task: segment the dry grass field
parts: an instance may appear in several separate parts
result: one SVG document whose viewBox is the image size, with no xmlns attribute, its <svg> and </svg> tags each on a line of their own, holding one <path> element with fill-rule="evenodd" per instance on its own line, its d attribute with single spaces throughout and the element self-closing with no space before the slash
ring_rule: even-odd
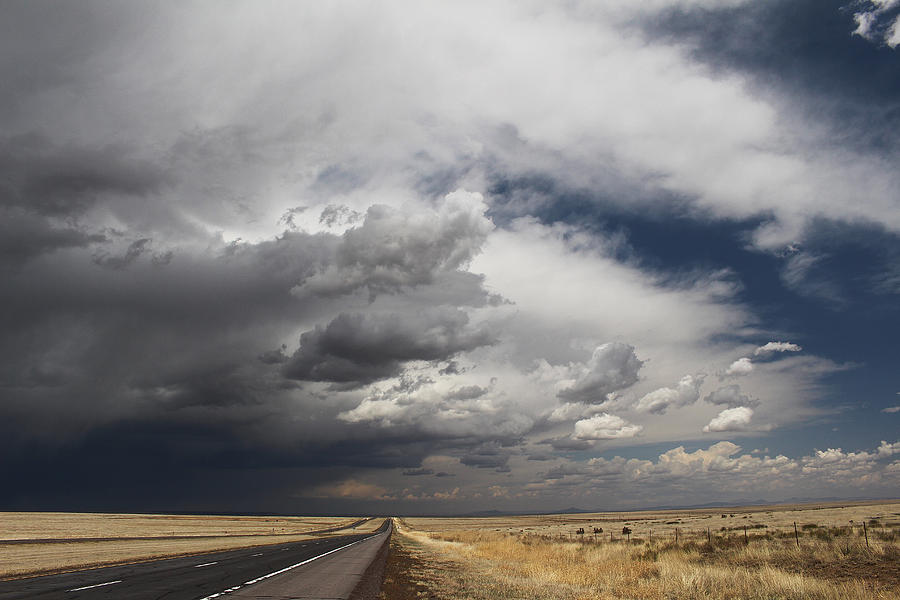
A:
<svg viewBox="0 0 900 600">
<path fill-rule="evenodd" d="M 327 533 L 321 530 L 349 527 L 360 520 L 354 517 L 279 517 L 53 513 L 0 513 L 0 579 L 11 578 L 146 560 L 156 558 L 263 545 L 347 533 L 346 529 Z M 382 519 L 372 519 L 350 529 L 355 532 L 372 531 L 382 523 Z"/>
<path fill-rule="evenodd" d="M 839 600 L 900 599 L 900 503 L 881 502 L 730 508 L 726 509 L 508 517 L 477 519 L 399 519 L 383 597 L 392 600 L 421 597 L 446 599 L 477 598 L 535 598 L 680 600 L 685 599 L 786 599 Z M 625 527 L 631 529 L 631 535 L 622 535 Z"/>
</svg>

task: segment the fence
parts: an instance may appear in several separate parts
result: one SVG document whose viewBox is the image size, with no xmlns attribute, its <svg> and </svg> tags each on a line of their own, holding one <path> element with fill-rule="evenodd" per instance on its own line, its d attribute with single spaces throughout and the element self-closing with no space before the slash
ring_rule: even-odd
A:
<svg viewBox="0 0 900 600">
<path fill-rule="evenodd" d="M 606 532 L 600 527 L 581 527 L 566 533 L 559 534 L 557 538 L 586 543 L 625 543 L 638 544 L 693 543 L 705 541 L 708 546 L 732 544 L 738 541 L 748 545 L 754 541 L 766 541 L 792 538 L 797 547 L 801 548 L 803 540 L 831 541 L 842 538 L 863 539 L 866 547 L 870 547 L 870 538 L 885 542 L 900 542 L 900 522 L 891 522 L 886 525 L 877 519 L 855 523 L 851 521 L 846 525 L 807 523 L 799 525 L 794 521 L 790 527 L 779 527 L 756 523 L 731 527 L 725 526 L 716 530 L 709 525 L 704 528 L 676 527 L 672 530 L 654 533 L 652 527 L 645 530 L 635 529 L 636 525 L 627 523 L 618 536 L 614 530 Z"/>
</svg>

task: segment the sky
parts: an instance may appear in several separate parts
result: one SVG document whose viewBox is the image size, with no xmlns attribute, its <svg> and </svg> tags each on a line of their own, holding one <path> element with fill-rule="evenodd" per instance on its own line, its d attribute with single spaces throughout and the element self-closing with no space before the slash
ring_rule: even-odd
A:
<svg viewBox="0 0 900 600">
<path fill-rule="evenodd" d="M 461 514 L 477 511 L 609 510 L 738 501 L 900 496 L 900 0 L 746 0 L 355 2 L 67 2 L 36 0 L 0 4 L 0 509 L 399 514 Z"/>
</svg>

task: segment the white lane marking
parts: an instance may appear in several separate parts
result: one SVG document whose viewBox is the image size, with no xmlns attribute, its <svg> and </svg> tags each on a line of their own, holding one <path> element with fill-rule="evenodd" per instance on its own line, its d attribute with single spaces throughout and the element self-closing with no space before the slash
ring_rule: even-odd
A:
<svg viewBox="0 0 900 600">
<path fill-rule="evenodd" d="M 80 587 L 72 589 L 66 590 L 67 592 L 71 592 L 85 590 L 100 587 L 121 583 L 123 580 L 118 580 L 114 581 L 108 582 L 98 584 Z"/>
<path fill-rule="evenodd" d="M 259 553 L 251 555 L 251 557 L 256 557 L 261 556 L 264 554 L 262 553 Z"/>
<path fill-rule="evenodd" d="M 303 565 L 338 551 L 359 543 L 365 540 L 358 540 L 351 543 L 302 561 L 290 566 L 249 581 L 244 583 L 243 585 L 251 585 L 258 582 Z"/>
<path fill-rule="evenodd" d="M 195 565 L 194 568 L 197 568 L 209 566 L 217 564 L 218 560 L 213 562 L 206 563 Z"/>
<path fill-rule="evenodd" d="M 354 545 L 375 536 L 370 536 L 356 541 L 305 560 L 279 570 L 246 582 L 245 583 L 202 598 L 199 600 L 212 600 L 226 594 L 237 590 L 244 586 L 248 586 L 306 564 L 323 557 Z"/>
</svg>

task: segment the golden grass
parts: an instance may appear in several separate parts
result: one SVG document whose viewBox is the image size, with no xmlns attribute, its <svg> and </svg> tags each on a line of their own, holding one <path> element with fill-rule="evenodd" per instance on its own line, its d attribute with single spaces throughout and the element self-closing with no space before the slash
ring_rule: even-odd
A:
<svg viewBox="0 0 900 600">
<path fill-rule="evenodd" d="M 567 515 L 496 518 L 486 520 L 456 519 L 404 519 L 398 523 L 399 541 L 455 567 L 457 573 L 480 573 L 483 579 L 457 578 L 457 588 L 451 595 L 436 589 L 431 592 L 435 598 L 486 598 L 484 576 L 496 589 L 508 589 L 510 594 L 495 597 L 558 598 L 556 597 L 665 600 L 709 599 L 900 600 L 900 565 L 898 504 L 886 503 L 838 507 L 793 507 L 755 511 L 755 519 L 772 525 L 748 532 L 749 543 L 744 543 L 743 528 L 711 532 L 712 544 L 706 543 L 706 527 L 693 533 L 687 528 L 677 545 L 666 535 L 655 535 L 653 543 L 641 526 L 653 521 L 679 520 L 681 524 L 707 521 L 713 516 L 695 511 L 680 511 L 679 516 L 652 514 L 604 515 L 609 521 L 599 521 L 596 515 Z M 848 512 L 856 515 L 854 523 L 880 515 L 884 518 L 872 527 L 868 547 L 860 531 L 849 526 Z M 614 543 L 605 535 L 571 535 L 570 530 L 604 522 L 605 532 L 618 525 Z M 848 526 L 843 528 L 812 527 L 813 515 L 825 515 Z M 622 536 L 623 523 L 631 523 L 641 541 L 628 543 Z M 723 520 L 736 521 L 743 514 L 738 509 L 716 510 L 716 516 L 736 514 Z M 798 520 L 799 549 L 793 534 L 793 521 Z M 490 522 L 491 527 L 473 528 L 471 524 Z M 470 589 L 458 589 L 465 580 L 473 582 Z M 806 529 L 799 527 L 801 513 Z"/>
<path fill-rule="evenodd" d="M 792 533 L 794 521 L 800 526 L 815 523 L 820 526 L 849 526 L 851 521 L 860 532 L 862 522 L 877 519 L 882 526 L 892 522 L 900 524 L 900 501 L 862 501 L 856 502 L 804 504 L 652 511 L 605 512 L 558 515 L 532 515 L 479 518 L 410 518 L 405 520 L 414 528 L 425 531 L 445 532 L 455 530 L 491 530 L 500 532 L 575 537 L 577 528 L 585 528 L 587 537 L 591 537 L 593 528 L 603 528 L 607 540 L 610 533 L 619 536 L 624 525 L 630 527 L 636 537 L 648 539 L 651 533 L 655 541 L 674 540 L 675 530 L 679 530 L 679 538 L 693 537 L 705 540 L 707 527 L 714 535 L 724 527 L 732 533 L 741 532 L 746 525 L 750 533 L 771 531 Z"/>
<path fill-rule="evenodd" d="M 350 524 L 359 519 L 346 517 L 305 517 L 166 515 L 78 513 L 2 512 L 0 516 L 0 541 L 20 539 L 61 539 L 122 537 L 210 536 L 292 534 Z"/>
<path fill-rule="evenodd" d="M 0 578 L 12 578 L 128 563 L 167 557 L 178 556 L 307 539 L 314 537 L 309 535 L 299 535 L 274 538 L 270 536 L 224 537 L 193 539 L 158 540 L 125 540 L 94 542 L 0 545 Z"/>
<path fill-rule="evenodd" d="M 372 531 L 382 524 L 383 519 L 373 519 L 353 529 L 326 533 L 314 533 L 322 529 L 349 526 L 360 519 L 346 517 L 257 517 L 104 514 L 54 513 L 0 513 L 0 579 L 12 578 L 216 551 L 295 541 L 330 535 Z M 10 543 L 10 540 L 31 540 L 24 543 Z"/>
<path fill-rule="evenodd" d="M 479 600 L 509 600 L 527 598 L 551 598 L 555 600 L 581 600 L 578 590 L 566 585 L 521 577 L 498 576 L 491 568 L 490 561 L 434 547 L 454 545 L 446 542 L 439 542 L 409 534 L 408 530 L 403 534 L 393 536 L 380 600 L 452 599 Z"/>
</svg>

